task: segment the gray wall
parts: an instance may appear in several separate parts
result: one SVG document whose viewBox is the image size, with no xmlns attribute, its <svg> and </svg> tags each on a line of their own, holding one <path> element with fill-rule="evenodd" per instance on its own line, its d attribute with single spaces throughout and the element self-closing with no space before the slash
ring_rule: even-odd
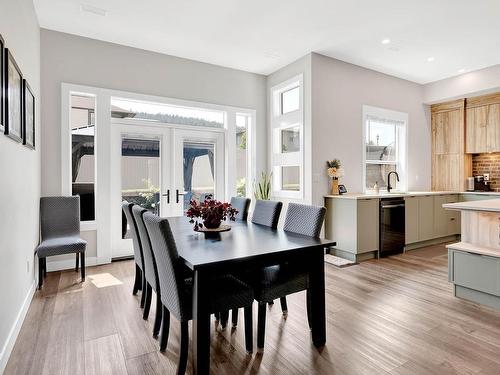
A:
<svg viewBox="0 0 500 375">
<path fill-rule="evenodd" d="M 1 291 L 0 314 L 0 373 L 2 373 L 23 319 L 23 308 L 28 307 L 35 280 L 34 273 L 34 249 L 38 242 L 39 228 L 40 166 L 40 139 L 37 140 L 37 150 L 33 151 L 0 134 L 0 195 L 2 199 L 0 214 L 0 287 Z M 32 88 L 36 97 L 36 104 L 40 109 L 40 32 L 32 1 L 28 0 L 0 0 L 0 31 L 7 46 L 12 52 L 22 72 Z M 38 136 L 40 128 L 38 110 L 36 118 Z"/>
<path fill-rule="evenodd" d="M 41 62 L 43 107 L 42 118 L 44 125 L 42 132 L 44 147 L 42 154 L 42 194 L 47 195 L 59 194 L 61 190 L 61 155 L 60 151 L 61 95 L 61 83 L 64 82 L 174 98 L 241 107 L 251 108 L 257 110 L 257 171 L 265 168 L 267 157 L 266 146 L 266 76 L 236 70 L 114 44 L 42 29 L 41 34 Z"/>
</svg>

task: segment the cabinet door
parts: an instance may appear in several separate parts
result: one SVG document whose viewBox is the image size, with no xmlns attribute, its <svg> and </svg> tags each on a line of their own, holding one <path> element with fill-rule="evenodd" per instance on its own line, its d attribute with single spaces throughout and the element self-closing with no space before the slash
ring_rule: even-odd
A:
<svg viewBox="0 0 500 375">
<path fill-rule="evenodd" d="M 361 253 L 378 250 L 379 246 L 379 200 L 374 198 L 372 199 L 361 199 L 357 200 L 357 252 Z"/>
<path fill-rule="evenodd" d="M 466 109 L 466 153 L 478 153 L 487 152 L 487 137 L 488 105 L 471 108 Z"/>
<path fill-rule="evenodd" d="M 433 237 L 437 238 L 446 236 L 448 232 L 448 218 L 447 211 L 441 206 L 447 202 L 447 195 L 437 195 L 433 197 L 434 203 L 434 235 Z"/>
<path fill-rule="evenodd" d="M 405 243 L 408 244 L 418 242 L 419 238 L 419 233 L 418 228 L 419 218 L 418 197 L 405 197 Z"/>
<path fill-rule="evenodd" d="M 463 189 L 462 185 L 460 166 L 461 165 L 460 160 L 461 156 L 458 154 L 442 154 L 442 155 L 433 155 L 432 182 L 432 189 L 436 191 L 459 191 Z"/>
<path fill-rule="evenodd" d="M 434 144 L 434 155 L 449 154 L 455 154 L 460 152 L 460 138 L 461 140 L 460 132 L 462 128 L 460 120 L 461 113 L 460 110 L 452 110 L 452 111 L 436 113 L 432 117 L 432 121 Z"/>
<path fill-rule="evenodd" d="M 460 211 L 446 210 L 447 216 L 448 226 L 447 231 L 447 235 L 455 235 L 461 233 L 460 217 Z M 447 196 L 447 203 L 455 203 L 460 201 L 460 196 L 457 194 L 451 194 Z"/>
<path fill-rule="evenodd" d="M 488 106 L 487 131 L 487 146 L 488 152 L 496 152 L 500 151 L 500 104 L 492 104 Z"/>
<path fill-rule="evenodd" d="M 419 202 L 418 206 L 419 208 L 418 223 L 419 241 L 422 241 L 432 239 L 434 236 L 434 201 L 433 196 L 422 196 L 417 198 Z"/>
</svg>

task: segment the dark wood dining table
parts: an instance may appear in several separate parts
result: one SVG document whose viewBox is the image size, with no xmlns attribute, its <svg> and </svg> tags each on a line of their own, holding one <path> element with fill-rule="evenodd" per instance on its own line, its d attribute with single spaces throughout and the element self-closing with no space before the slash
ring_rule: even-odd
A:
<svg viewBox="0 0 500 375">
<path fill-rule="evenodd" d="M 219 274 L 235 273 L 239 271 L 286 262 L 298 264 L 309 274 L 309 290 L 311 298 L 311 335 L 313 344 L 318 348 L 326 344 L 326 322 L 324 256 L 326 247 L 335 245 L 334 241 L 305 236 L 246 222 L 231 222 L 231 230 L 215 238 L 205 238 L 204 233 L 193 232 L 193 227 L 186 217 L 169 218 L 179 254 L 187 267 L 194 271 L 193 290 L 193 346 L 194 360 L 193 369 L 196 374 L 208 374 L 210 367 L 210 312 L 207 308 L 207 302 L 210 297 L 210 279 Z"/>
</svg>

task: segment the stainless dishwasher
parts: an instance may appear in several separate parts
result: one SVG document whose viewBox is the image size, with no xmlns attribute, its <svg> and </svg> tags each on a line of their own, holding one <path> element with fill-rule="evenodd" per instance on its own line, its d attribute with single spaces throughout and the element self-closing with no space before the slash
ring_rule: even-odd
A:
<svg viewBox="0 0 500 375">
<path fill-rule="evenodd" d="M 380 200 L 380 206 L 379 213 L 380 217 L 379 226 L 379 249 L 381 257 L 404 252 L 405 242 L 405 202 L 403 198 L 384 198 Z"/>
</svg>

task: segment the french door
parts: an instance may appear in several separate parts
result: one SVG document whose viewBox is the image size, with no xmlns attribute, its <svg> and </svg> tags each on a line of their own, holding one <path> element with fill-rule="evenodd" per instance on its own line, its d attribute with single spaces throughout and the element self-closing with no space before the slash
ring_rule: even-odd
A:
<svg viewBox="0 0 500 375">
<path fill-rule="evenodd" d="M 112 125 L 113 130 L 112 135 L 113 141 L 111 162 L 112 166 L 111 202 L 112 258 L 118 258 L 133 255 L 133 249 L 128 225 L 121 211 L 121 202 L 125 200 L 138 204 L 152 212 L 163 217 L 183 216 L 191 199 L 203 200 L 210 195 L 220 200 L 225 200 L 224 133 L 219 131 L 183 129 L 177 127 L 137 125 L 117 123 Z"/>
</svg>

